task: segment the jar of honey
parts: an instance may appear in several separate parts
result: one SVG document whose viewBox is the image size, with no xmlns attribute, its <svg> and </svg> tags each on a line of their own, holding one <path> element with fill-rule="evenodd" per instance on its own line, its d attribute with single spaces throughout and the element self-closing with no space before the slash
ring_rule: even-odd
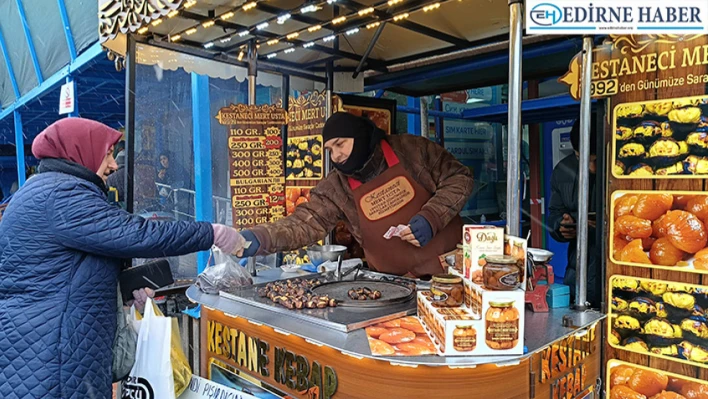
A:
<svg viewBox="0 0 708 399">
<path fill-rule="evenodd" d="M 521 286 L 522 272 L 519 267 L 515 258 L 507 255 L 491 255 L 486 257 L 487 262 L 483 269 L 483 279 L 484 287 L 489 290 L 502 291 L 515 290 Z"/>
<path fill-rule="evenodd" d="M 453 332 L 453 347 L 456 351 L 461 352 L 468 352 L 472 351 L 476 348 L 477 338 L 477 333 L 473 326 L 457 325 Z"/>
<path fill-rule="evenodd" d="M 441 274 L 432 276 L 431 293 L 434 295 L 431 301 L 434 307 L 458 307 L 462 305 L 464 301 L 464 288 L 462 278 L 458 276 L 450 274 Z"/>
<path fill-rule="evenodd" d="M 485 343 L 493 350 L 504 350 L 513 349 L 518 344 L 519 338 L 519 322 L 520 316 L 519 312 L 514 305 L 514 301 L 501 300 L 496 302 L 490 302 L 490 306 L 485 315 L 486 331 Z"/>
</svg>

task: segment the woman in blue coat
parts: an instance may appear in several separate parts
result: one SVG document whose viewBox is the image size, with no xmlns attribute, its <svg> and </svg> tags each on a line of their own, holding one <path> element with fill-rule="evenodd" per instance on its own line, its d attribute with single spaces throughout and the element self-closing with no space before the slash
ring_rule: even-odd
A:
<svg viewBox="0 0 708 399">
<path fill-rule="evenodd" d="M 117 168 L 112 149 L 122 134 L 98 122 L 77 118 L 66 118 L 51 125 L 35 139 L 32 149 L 34 156 L 41 160 L 39 171 L 13 197 L 0 222 L 0 398 L 111 398 L 112 346 L 116 328 L 117 278 L 123 259 L 177 256 L 209 249 L 213 244 L 230 254 L 243 250 L 244 240 L 233 228 L 199 222 L 154 222 L 132 215 L 107 203 L 106 177 Z"/>
</svg>

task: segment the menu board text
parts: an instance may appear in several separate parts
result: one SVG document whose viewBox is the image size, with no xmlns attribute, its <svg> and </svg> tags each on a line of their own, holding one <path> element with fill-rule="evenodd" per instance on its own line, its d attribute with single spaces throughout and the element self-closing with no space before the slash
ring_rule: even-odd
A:
<svg viewBox="0 0 708 399">
<path fill-rule="evenodd" d="M 285 211 L 285 184 L 282 147 L 281 126 L 287 122 L 287 114 L 285 110 L 274 105 L 248 106 L 242 104 L 232 105 L 220 110 L 216 117 L 220 124 L 229 126 L 228 146 L 230 167 L 230 186 L 232 191 L 233 223 L 235 227 L 243 229 L 260 224 L 273 222 L 284 217 Z"/>
</svg>

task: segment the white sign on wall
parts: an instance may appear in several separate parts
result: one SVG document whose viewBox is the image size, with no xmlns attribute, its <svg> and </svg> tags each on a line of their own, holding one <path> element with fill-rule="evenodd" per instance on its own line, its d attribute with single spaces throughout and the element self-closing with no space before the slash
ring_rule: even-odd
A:
<svg viewBox="0 0 708 399">
<path fill-rule="evenodd" d="M 75 81 L 70 81 L 61 86 L 60 92 L 59 107 L 59 115 L 68 114 L 75 112 Z"/>
<path fill-rule="evenodd" d="M 449 119 L 445 119 L 443 124 L 444 128 L 444 139 L 457 139 L 492 140 L 494 132 L 491 124 L 483 122 L 474 122 L 469 120 Z M 471 104 L 451 102 L 443 102 L 443 111 L 446 112 L 459 114 L 466 110 L 487 106 L 486 104 L 476 103 Z"/>
<path fill-rule="evenodd" d="M 486 161 L 494 158 L 494 144 L 491 142 L 474 142 L 464 141 L 460 142 L 456 141 L 445 141 L 445 149 L 449 152 L 456 158 L 461 161 L 468 160 L 482 160 Z"/>
<path fill-rule="evenodd" d="M 178 399 L 258 399 L 256 396 L 250 395 L 209 380 L 195 375 L 193 375 L 188 388 L 180 395 Z"/>
</svg>

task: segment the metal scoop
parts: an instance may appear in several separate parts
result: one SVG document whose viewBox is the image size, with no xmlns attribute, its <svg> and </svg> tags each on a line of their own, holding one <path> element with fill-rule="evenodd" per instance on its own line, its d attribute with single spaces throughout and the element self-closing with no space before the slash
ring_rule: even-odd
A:
<svg viewBox="0 0 708 399">
<path fill-rule="evenodd" d="M 312 246 L 306 250 L 312 264 L 316 267 L 318 267 L 322 264 L 329 261 L 337 261 L 337 270 L 336 275 L 337 281 L 341 281 L 342 278 L 341 269 L 343 257 L 347 250 L 346 246 L 336 245 L 326 245 L 322 246 Z"/>
</svg>

